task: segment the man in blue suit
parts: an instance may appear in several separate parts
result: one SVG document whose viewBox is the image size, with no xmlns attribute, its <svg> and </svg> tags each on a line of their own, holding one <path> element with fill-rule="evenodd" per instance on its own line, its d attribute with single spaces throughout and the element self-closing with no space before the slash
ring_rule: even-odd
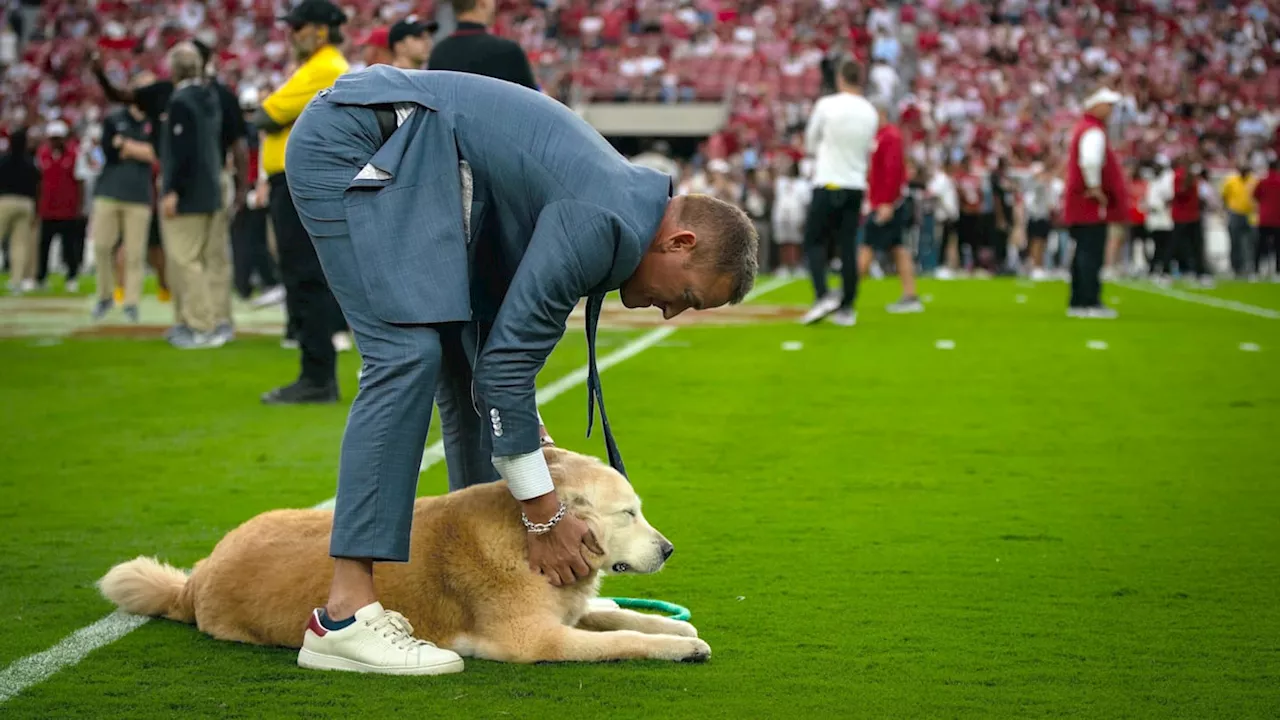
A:
<svg viewBox="0 0 1280 720">
<path fill-rule="evenodd" d="M 504 477 L 522 507 L 531 568 L 558 585 L 572 583 L 588 573 L 588 553 L 600 551 L 589 529 L 559 502 L 540 448 L 546 437 L 535 406 L 535 377 L 564 331 L 572 308 L 587 297 L 589 423 L 597 401 L 611 465 L 625 472 L 603 405 L 595 359 L 595 334 L 604 295 L 618 289 L 627 308 L 659 307 L 666 317 L 741 301 L 755 282 L 757 237 L 749 218 L 736 207 L 704 195 L 673 197 L 669 176 L 631 164 L 575 113 L 552 99 L 518 85 L 477 75 L 376 66 L 341 78 L 311 102 L 292 129 L 286 160 L 289 187 L 335 296 L 354 332 L 365 366 L 343 439 L 330 555 L 336 558 L 328 605 L 313 612 L 297 662 L 304 667 L 402 674 L 432 674 L 462 670 L 460 657 L 416 639 L 400 615 L 379 605 L 373 583 L 373 562 L 407 562 L 413 504 L 433 400 L 440 407 L 451 490 Z"/>
</svg>

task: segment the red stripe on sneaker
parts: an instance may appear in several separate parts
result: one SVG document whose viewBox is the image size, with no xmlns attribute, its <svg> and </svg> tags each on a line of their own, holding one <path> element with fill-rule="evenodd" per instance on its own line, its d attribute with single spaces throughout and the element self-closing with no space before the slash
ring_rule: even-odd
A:
<svg viewBox="0 0 1280 720">
<path fill-rule="evenodd" d="M 314 610 L 308 622 L 307 629 L 312 631 L 319 637 L 323 637 L 329 632 L 321 623 L 319 617 L 319 610 Z"/>
</svg>

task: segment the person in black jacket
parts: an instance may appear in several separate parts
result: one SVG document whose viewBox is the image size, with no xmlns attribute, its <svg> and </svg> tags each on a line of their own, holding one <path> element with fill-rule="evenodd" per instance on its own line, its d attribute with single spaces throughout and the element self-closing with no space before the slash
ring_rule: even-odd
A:
<svg viewBox="0 0 1280 720">
<path fill-rule="evenodd" d="M 220 319 L 215 282 L 225 282 L 227 271 L 227 238 L 217 237 L 215 217 L 223 207 L 221 124 L 221 111 L 216 90 L 203 79 L 200 54 L 191 43 L 179 43 L 169 53 L 170 74 L 175 83 L 161 137 L 161 207 L 166 254 L 175 271 L 179 302 L 175 304 L 179 322 L 169 335 L 170 344 L 185 349 L 218 347 L 228 339 L 217 331 Z"/>
<path fill-rule="evenodd" d="M 7 153 L 0 157 L 0 237 L 9 236 L 7 256 L 10 268 L 9 290 L 16 294 L 35 290 L 35 242 L 37 225 L 36 205 L 40 187 L 40 173 L 28 144 L 28 128 L 20 127 L 12 135 Z"/>
<path fill-rule="evenodd" d="M 522 48 L 516 42 L 489 34 L 487 28 L 493 22 L 496 11 L 496 0 L 450 0 L 458 23 L 455 32 L 436 44 L 428 59 L 428 68 L 432 70 L 445 70 L 471 73 L 508 81 L 536 90 L 540 89 L 534 77 L 530 63 Z"/>
</svg>

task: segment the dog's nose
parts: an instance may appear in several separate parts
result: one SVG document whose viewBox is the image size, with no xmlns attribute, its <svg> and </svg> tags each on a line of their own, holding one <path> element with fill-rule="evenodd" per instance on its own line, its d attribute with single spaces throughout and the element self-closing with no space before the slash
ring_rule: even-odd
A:
<svg viewBox="0 0 1280 720">
<path fill-rule="evenodd" d="M 673 544 L 665 540 L 660 543 L 660 549 L 664 562 L 673 554 L 674 550 Z"/>
</svg>

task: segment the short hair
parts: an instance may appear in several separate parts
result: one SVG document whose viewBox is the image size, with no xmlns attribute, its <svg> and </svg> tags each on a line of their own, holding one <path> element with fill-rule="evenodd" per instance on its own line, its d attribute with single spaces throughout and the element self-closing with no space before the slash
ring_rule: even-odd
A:
<svg viewBox="0 0 1280 720">
<path fill-rule="evenodd" d="M 472 11 L 477 6 L 477 0 L 450 0 L 454 14 L 457 15 Z"/>
<path fill-rule="evenodd" d="M 678 221 L 681 227 L 694 231 L 702 242 L 695 245 L 693 255 L 694 263 L 709 264 L 716 274 L 732 276 L 729 304 L 739 304 L 753 287 L 758 267 L 758 234 L 752 221 L 743 210 L 731 204 L 706 194 L 691 194 L 683 196 Z"/>
<path fill-rule="evenodd" d="M 859 85 L 862 80 L 862 70 L 861 66 L 856 60 L 850 59 L 845 59 L 839 66 L 838 73 L 839 77 L 845 84 L 852 85 Z"/>
<path fill-rule="evenodd" d="M 180 42 L 169 51 L 168 56 L 171 78 L 175 83 L 202 76 L 204 64 L 197 48 L 191 42 Z"/>
</svg>

